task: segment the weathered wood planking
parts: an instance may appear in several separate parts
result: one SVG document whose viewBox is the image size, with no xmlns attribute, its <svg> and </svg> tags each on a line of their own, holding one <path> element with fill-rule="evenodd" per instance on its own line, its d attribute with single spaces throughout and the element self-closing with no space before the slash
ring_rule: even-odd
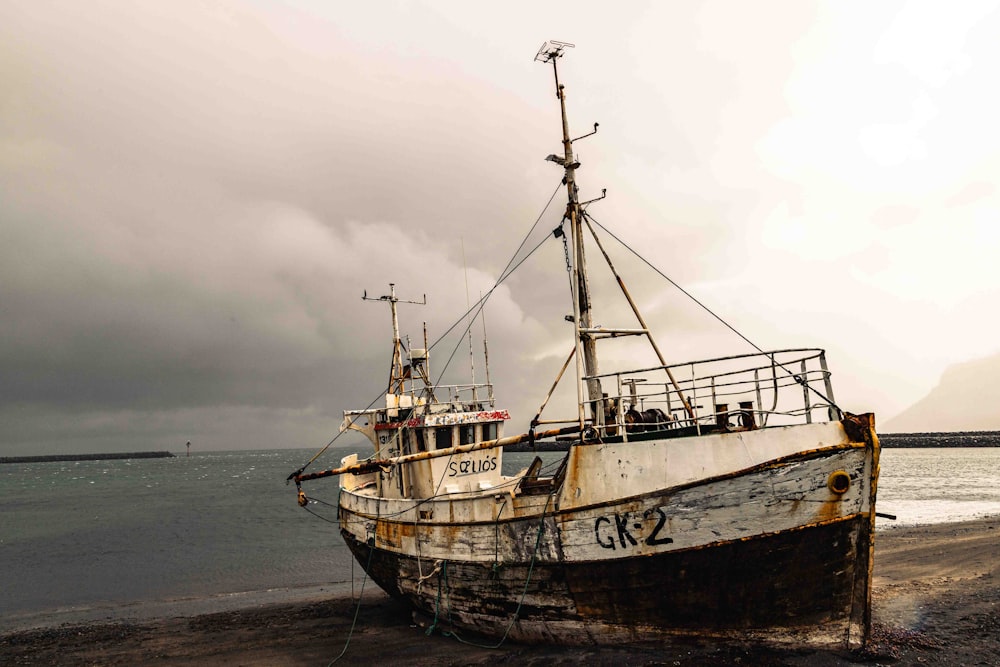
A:
<svg viewBox="0 0 1000 667">
<path fill-rule="evenodd" d="M 570 643 L 661 640 L 684 636 L 715 637 L 825 646 L 857 645 L 862 640 L 864 609 L 855 584 L 867 569 L 867 556 L 855 558 L 857 543 L 866 539 L 867 523 L 862 517 L 697 549 L 609 561 L 569 563 L 500 564 L 496 569 L 480 563 L 420 559 L 370 547 L 345 533 L 345 539 L 360 562 L 366 564 L 373 579 L 389 593 L 406 598 L 416 609 L 447 622 L 495 636 L 502 635 L 513 622 L 509 635 L 513 640 Z"/>
<path fill-rule="evenodd" d="M 614 559 L 623 551 L 633 556 L 691 548 L 853 516 L 868 511 L 870 464 L 865 449 L 848 448 L 813 454 L 814 458 L 762 465 L 741 474 L 623 499 L 617 504 L 565 510 L 556 506 L 555 499 L 547 496 L 512 497 L 508 494 L 467 498 L 429 500 L 415 510 L 411 501 L 382 501 L 345 492 L 342 497 L 344 529 L 363 542 L 375 533 L 378 547 L 434 559 L 460 559 L 483 562 L 510 561 L 523 557 L 523 536 L 538 534 L 539 516 L 547 504 L 552 528 L 544 531 L 536 556 L 571 561 Z M 831 472 L 845 471 L 852 480 L 846 493 L 836 494 L 827 487 Z M 510 506 L 513 516 L 504 511 Z"/>
</svg>

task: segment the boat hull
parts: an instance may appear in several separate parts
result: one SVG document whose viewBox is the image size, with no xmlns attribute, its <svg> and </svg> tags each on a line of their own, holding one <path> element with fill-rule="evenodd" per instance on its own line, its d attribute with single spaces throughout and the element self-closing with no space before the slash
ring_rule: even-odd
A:
<svg viewBox="0 0 1000 667">
<path fill-rule="evenodd" d="M 496 637 L 507 636 L 515 641 L 575 644 L 658 641 L 691 637 L 760 641 L 764 643 L 844 647 L 857 646 L 863 639 L 865 606 L 854 603 L 856 598 L 865 596 L 867 557 L 854 558 L 853 546 L 871 539 L 865 518 L 857 518 L 702 548 L 642 557 L 565 564 L 538 563 L 502 566 L 495 571 L 477 562 L 420 563 L 414 557 L 372 547 L 346 532 L 344 538 L 357 559 L 384 590 L 409 602 L 417 610 L 443 624 L 453 625 Z M 423 578 L 422 586 L 408 585 Z"/>
<path fill-rule="evenodd" d="M 608 499 L 579 503 L 580 473 L 602 456 L 622 462 L 621 449 L 580 447 L 564 482 L 547 494 L 522 497 L 512 489 L 476 498 L 428 498 L 412 511 L 357 492 L 341 492 L 341 532 L 356 558 L 378 585 L 438 622 L 517 641 L 573 644 L 659 641 L 688 637 L 710 637 L 784 645 L 854 648 L 868 639 L 875 491 L 878 466 L 878 444 L 870 418 L 859 421 L 799 431 L 824 438 L 793 453 L 784 443 L 789 434 L 729 434 L 717 443 L 715 461 L 726 461 L 726 449 L 754 452 L 755 461 L 745 467 L 715 468 L 710 476 L 653 488 L 653 478 L 670 476 L 634 462 L 662 443 L 630 443 L 636 448 L 626 485 L 641 491 L 633 496 L 612 487 L 612 474 L 602 488 Z M 699 437 L 670 445 L 699 449 Z M 769 446 L 778 454 L 764 456 Z"/>
</svg>

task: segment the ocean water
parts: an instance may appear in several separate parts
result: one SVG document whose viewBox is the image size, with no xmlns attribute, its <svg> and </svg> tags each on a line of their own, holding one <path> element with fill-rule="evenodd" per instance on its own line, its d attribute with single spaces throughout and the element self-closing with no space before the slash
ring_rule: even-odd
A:
<svg viewBox="0 0 1000 667">
<path fill-rule="evenodd" d="M 294 485 L 285 485 L 285 478 L 315 453 L 304 449 L 236 452 L 212 452 L 174 458 L 0 465 L 0 631 L 67 622 L 190 614 L 360 590 L 363 574 L 350 556 L 335 526 L 338 487 L 334 479 L 312 481 L 305 486 L 313 514 L 297 506 Z M 1000 512 L 1000 448 L 962 449 L 883 449 L 878 511 L 897 515 L 897 521 L 879 519 L 878 528 L 961 520 Z M 532 454 L 505 454 L 504 472 L 510 474 L 531 462 Z M 336 465 L 340 457 L 355 450 L 353 446 L 330 451 L 309 470 Z M 547 463 L 558 461 L 561 454 L 542 454 Z"/>
<path fill-rule="evenodd" d="M 946 448 L 882 449 L 877 504 L 877 512 L 896 515 L 896 520 L 877 519 L 876 528 L 883 529 L 894 527 L 957 521 L 1000 514 L 1000 447 L 974 447 L 970 448 Z"/>
</svg>

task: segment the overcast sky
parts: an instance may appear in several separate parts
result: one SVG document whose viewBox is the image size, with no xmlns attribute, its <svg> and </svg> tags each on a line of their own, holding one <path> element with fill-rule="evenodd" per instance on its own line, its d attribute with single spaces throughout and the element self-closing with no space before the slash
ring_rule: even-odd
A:
<svg viewBox="0 0 1000 667">
<path fill-rule="evenodd" d="M 710 2 L 609 4 L 604 2 L 13 2 L 0 6 L 0 455 L 133 449 L 206 449 L 322 446 L 336 433 L 342 409 L 363 408 L 384 389 L 392 340 L 387 307 L 361 301 L 363 291 L 378 297 L 394 282 L 400 297 L 430 304 L 400 307 L 402 330 L 419 342 L 425 320 L 432 340 L 492 285 L 560 182 L 561 170 L 543 157 L 560 149 L 560 126 L 550 69 L 531 59 L 547 38 L 576 43 L 561 62 L 574 137 L 600 122 L 600 133 L 579 143 L 581 197 L 609 196 L 589 209 L 599 220 L 763 348 L 814 346 L 828 349 L 839 404 L 850 411 L 874 411 L 882 423 L 928 393 L 948 365 L 998 353 L 1000 142 L 1000 11 L 998 2 Z M 552 238 L 494 296 L 486 310 L 492 378 L 518 429 L 532 416 L 570 347 L 563 247 Z M 621 266 L 671 361 L 750 350 L 648 272 Z M 558 197 L 529 241 L 531 248 L 558 224 L 563 205 Z M 468 380 L 468 353 L 459 352 L 451 380 Z M 441 369 L 451 347 L 432 351 L 432 368 Z"/>
</svg>

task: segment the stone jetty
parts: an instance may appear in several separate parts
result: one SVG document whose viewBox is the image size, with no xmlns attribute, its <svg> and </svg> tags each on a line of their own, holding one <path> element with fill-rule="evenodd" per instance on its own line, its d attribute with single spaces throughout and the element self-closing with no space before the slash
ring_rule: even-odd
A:
<svg viewBox="0 0 1000 667">
<path fill-rule="evenodd" d="M 145 452 L 113 453 L 81 454 L 66 454 L 31 456 L 0 457 L 0 464 L 78 461 L 92 461 L 107 460 L 163 458 L 175 457 L 169 451 L 147 451 Z"/>
</svg>

